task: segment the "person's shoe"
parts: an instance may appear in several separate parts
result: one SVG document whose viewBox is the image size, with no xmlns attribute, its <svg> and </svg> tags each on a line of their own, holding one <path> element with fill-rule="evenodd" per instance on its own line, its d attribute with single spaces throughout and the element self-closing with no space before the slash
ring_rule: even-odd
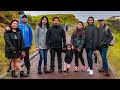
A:
<svg viewBox="0 0 120 90">
<path fill-rule="evenodd" d="M 42 74 L 41 68 L 39 66 L 38 70 L 38 74 Z"/>
<path fill-rule="evenodd" d="M 47 71 L 47 67 L 45 67 L 47 66 L 43 67 L 44 73 L 50 73 Z"/>
<path fill-rule="evenodd" d="M 51 69 L 47 72 L 49 73 L 53 73 L 54 72 L 54 68 L 49 68 Z"/>
<path fill-rule="evenodd" d="M 106 69 L 105 72 L 106 76 L 110 76 L 109 69 Z"/>
<path fill-rule="evenodd" d="M 78 72 L 79 70 L 79 69 L 76 65 L 74 72 Z"/>
<path fill-rule="evenodd" d="M 89 72 L 90 71 L 90 67 L 88 67 L 87 71 Z"/>
<path fill-rule="evenodd" d="M 89 73 L 89 75 L 93 75 L 93 70 L 90 70 Z"/>
<path fill-rule="evenodd" d="M 69 68 L 67 68 L 66 72 L 70 71 L 69 70 Z"/>
<path fill-rule="evenodd" d="M 30 69 L 31 68 L 27 69 L 27 74 L 30 74 Z"/>
<path fill-rule="evenodd" d="M 29 75 L 25 73 L 23 72 L 25 71 L 21 71 L 20 74 L 21 77 L 28 77 Z"/>
<path fill-rule="evenodd" d="M 11 67 L 8 67 L 7 72 L 11 72 L 12 71 Z"/>
<path fill-rule="evenodd" d="M 12 71 L 12 76 L 14 77 L 18 77 L 15 72 L 15 70 Z"/>
<path fill-rule="evenodd" d="M 100 72 L 105 72 L 105 69 L 103 68 L 98 71 Z"/>
<path fill-rule="evenodd" d="M 62 69 L 58 69 L 58 72 L 61 73 L 63 72 Z"/>
<path fill-rule="evenodd" d="M 86 70 L 86 66 L 82 66 L 82 67 L 81 71 L 84 72 Z"/>
</svg>

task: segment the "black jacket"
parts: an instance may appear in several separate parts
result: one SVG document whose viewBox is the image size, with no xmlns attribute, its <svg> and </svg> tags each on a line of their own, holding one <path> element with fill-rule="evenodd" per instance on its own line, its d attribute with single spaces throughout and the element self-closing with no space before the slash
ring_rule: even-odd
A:
<svg viewBox="0 0 120 90">
<path fill-rule="evenodd" d="M 6 29 L 4 33 L 5 47 L 5 52 L 7 52 L 11 53 L 15 51 L 22 51 L 23 49 L 23 40 L 22 31 L 18 29 L 16 33 L 18 40 L 17 45 L 18 43 L 17 47 L 19 48 L 16 48 L 15 44 L 16 46 L 16 43 L 14 33 L 15 32 L 10 31 L 6 31 Z"/>
<path fill-rule="evenodd" d="M 76 36 L 76 30 L 75 30 L 72 35 L 71 38 L 71 43 L 75 48 L 75 49 L 79 48 L 83 49 L 84 48 L 85 40 L 85 34 L 84 30 L 78 30 L 78 34 Z"/>
<path fill-rule="evenodd" d="M 97 36 L 98 32 L 97 34 L 98 30 L 97 25 L 96 27 L 93 23 L 92 25 L 87 25 L 85 28 L 85 48 L 87 49 L 91 49 L 95 50 L 97 47 Z"/>
<path fill-rule="evenodd" d="M 111 32 L 110 28 L 107 29 L 107 33 L 106 30 L 105 30 L 107 26 L 108 25 L 104 25 L 101 29 L 101 27 L 98 28 L 98 50 L 100 48 L 104 48 L 109 46 L 109 44 L 113 37 Z"/>
<path fill-rule="evenodd" d="M 47 32 L 46 39 L 47 48 L 60 48 L 65 47 L 66 43 L 66 37 L 64 29 L 59 26 L 61 25 L 55 26 L 53 24 L 53 26 L 49 28 Z"/>
</svg>

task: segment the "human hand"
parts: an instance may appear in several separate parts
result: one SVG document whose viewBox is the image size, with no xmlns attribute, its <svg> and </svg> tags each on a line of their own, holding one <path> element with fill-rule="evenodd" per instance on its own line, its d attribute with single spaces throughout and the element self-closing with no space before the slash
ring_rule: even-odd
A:
<svg viewBox="0 0 120 90">
<path fill-rule="evenodd" d="M 80 48 L 77 49 L 79 53 L 81 50 Z"/>
<path fill-rule="evenodd" d="M 10 31 L 10 27 L 8 25 L 6 28 L 7 31 Z"/>
<path fill-rule="evenodd" d="M 36 51 L 39 51 L 41 49 L 37 48 L 36 47 Z"/>
</svg>

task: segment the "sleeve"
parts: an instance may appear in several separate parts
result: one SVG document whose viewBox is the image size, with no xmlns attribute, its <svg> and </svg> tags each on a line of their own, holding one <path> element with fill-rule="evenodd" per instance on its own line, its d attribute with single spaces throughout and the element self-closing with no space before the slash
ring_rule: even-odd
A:
<svg viewBox="0 0 120 90">
<path fill-rule="evenodd" d="M 46 43 L 48 50 L 50 47 L 50 28 L 49 28 L 46 34 Z"/>
<path fill-rule="evenodd" d="M 35 34 L 35 40 L 36 46 L 38 49 L 39 45 L 39 32 L 38 31 L 39 29 L 37 24 Z"/>
<path fill-rule="evenodd" d="M 32 26 L 30 24 L 30 38 L 29 36 L 30 40 L 30 44 L 32 47 L 32 43 L 33 35 L 32 30 Z"/>
<path fill-rule="evenodd" d="M 98 41 L 97 43 L 98 39 L 98 29 L 99 28 L 95 27 L 93 38 L 93 49 L 96 50 L 97 49 L 97 45 Z"/>
<path fill-rule="evenodd" d="M 64 29 L 63 30 L 62 34 L 63 40 L 63 47 L 65 47 L 66 43 L 66 35 Z"/>
<path fill-rule="evenodd" d="M 107 33 L 107 37 L 108 37 L 104 42 L 105 45 L 109 45 L 109 44 L 113 38 L 112 33 L 110 28 L 108 28 Z"/>
<path fill-rule="evenodd" d="M 84 48 L 85 40 L 85 32 L 83 32 L 82 39 L 81 44 L 80 42 L 79 48 L 82 48 L 80 49 Z"/>
<path fill-rule="evenodd" d="M 71 38 L 71 41 L 70 42 L 72 46 L 74 42 L 74 33 L 73 31 Z"/>
<path fill-rule="evenodd" d="M 10 47 L 10 49 L 11 51 L 15 51 L 15 46 L 14 48 L 10 40 L 9 33 L 5 31 L 4 34 L 4 38 L 6 46 Z"/>
<path fill-rule="evenodd" d="M 24 49 L 24 43 L 22 31 L 20 33 L 21 38 L 20 43 L 20 51 L 23 51 Z"/>
</svg>

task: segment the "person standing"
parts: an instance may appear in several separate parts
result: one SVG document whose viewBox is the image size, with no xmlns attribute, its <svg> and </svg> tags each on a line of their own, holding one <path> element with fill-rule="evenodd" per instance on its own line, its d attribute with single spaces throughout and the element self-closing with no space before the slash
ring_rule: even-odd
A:
<svg viewBox="0 0 120 90">
<path fill-rule="evenodd" d="M 67 32 L 68 30 L 68 23 L 66 21 L 65 28 Z"/>
<path fill-rule="evenodd" d="M 43 67 L 44 73 L 48 73 L 47 68 L 47 51 L 46 38 L 46 34 L 48 30 L 49 26 L 49 22 L 47 17 L 45 16 L 43 16 L 40 21 L 40 22 L 36 27 L 36 50 L 39 51 L 40 58 L 38 68 L 38 74 L 42 74 L 41 67 L 43 59 L 44 61 L 44 69 Z"/>
<path fill-rule="evenodd" d="M 60 21 L 58 17 L 54 17 L 53 20 L 53 26 L 49 28 L 47 32 L 46 41 L 48 49 L 50 49 L 51 58 L 50 71 L 49 70 L 50 73 L 54 72 L 54 70 L 55 64 L 54 66 L 55 58 L 55 52 L 57 52 L 58 62 L 58 72 L 60 72 L 61 74 L 62 70 L 62 59 L 61 55 L 62 51 L 62 48 L 65 47 L 66 43 L 66 37 L 64 29 L 60 27 Z"/>
<path fill-rule="evenodd" d="M 24 73 L 24 71 L 23 71 L 21 66 L 20 63 L 20 55 L 23 50 L 23 37 L 22 33 L 20 29 L 18 29 L 18 21 L 17 20 L 13 20 L 13 22 L 12 20 L 9 26 L 10 28 L 9 32 L 7 29 L 4 33 L 5 45 L 5 54 L 6 52 L 5 56 L 10 60 L 12 61 L 10 61 L 12 70 L 12 76 L 14 77 L 18 77 L 15 72 L 15 69 L 18 69 L 20 72 L 20 76 L 23 77 L 28 77 L 28 74 Z"/>
<path fill-rule="evenodd" d="M 78 72 L 79 68 L 78 67 L 78 56 L 80 59 L 82 64 L 82 68 L 81 71 L 85 71 L 86 68 L 84 60 L 82 54 L 83 56 L 83 51 L 85 43 L 85 37 L 84 26 L 83 22 L 78 22 L 77 24 L 77 28 L 76 29 L 73 33 L 71 37 L 71 43 L 74 48 L 75 56 L 75 72 Z"/>
<path fill-rule="evenodd" d="M 29 51 L 32 45 L 32 39 L 33 37 L 32 32 L 32 28 L 30 24 L 28 24 L 28 16 L 25 14 L 21 14 L 23 15 L 19 15 L 21 16 L 20 19 L 18 28 L 22 30 L 22 32 L 24 40 L 24 51 L 26 52 L 26 56 L 24 58 L 25 65 L 27 69 L 27 72 L 29 75 L 30 71 L 30 66 L 29 55 Z"/>
<path fill-rule="evenodd" d="M 88 64 L 89 68 L 87 70 L 89 73 L 89 75 L 93 75 L 93 64 L 92 55 L 95 50 L 96 50 L 97 46 L 97 33 L 98 29 L 97 26 L 94 25 L 94 19 L 91 15 L 89 18 L 88 16 L 87 23 L 88 24 L 85 28 L 85 47 L 87 55 Z"/>
<path fill-rule="evenodd" d="M 108 76 L 110 75 L 109 70 L 107 57 L 106 57 L 109 46 L 110 43 L 113 38 L 112 33 L 110 28 L 105 24 L 104 19 L 100 19 L 98 20 L 100 27 L 99 25 L 98 34 L 98 48 L 100 52 L 102 58 L 103 64 L 102 68 L 98 71 L 101 72 L 105 72 L 107 77 Z"/>
</svg>

